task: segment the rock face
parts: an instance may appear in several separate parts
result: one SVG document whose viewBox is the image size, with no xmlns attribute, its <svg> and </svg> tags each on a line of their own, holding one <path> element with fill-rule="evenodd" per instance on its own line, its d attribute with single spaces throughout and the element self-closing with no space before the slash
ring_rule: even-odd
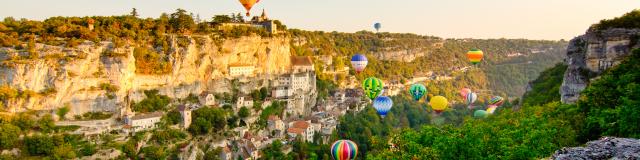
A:
<svg viewBox="0 0 640 160">
<path fill-rule="evenodd" d="M 134 55 L 134 47 L 128 46 L 117 48 L 110 42 L 103 42 L 96 44 L 87 41 L 77 47 L 71 48 L 38 44 L 36 48 L 40 58 L 31 59 L 15 60 L 0 66 L 0 84 L 22 91 L 27 90 L 37 92 L 53 89 L 53 93 L 17 98 L 4 103 L 7 107 L 2 110 L 13 112 L 21 112 L 28 109 L 35 110 L 48 110 L 57 108 L 68 104 L 71 108 L 71 115 L 80 114 L 91 111 L 116 111 L 129 100 L 138 101 L 144 98 L 143 90 L 157 89 L 162 94 L 175 98 L 183 98 L 191 94 L 199 94 L 204 91 L 217 92 L 231 91 L 232 81 L 229 72 L 229 64 L 251 65 L 255 67 L 254 76 L 260 78 L 243 78 L 256 87 L 268 85 L 268 78 L 290 72 L 290 38 L 286 37 L 266 38 L 255 36 L 224 40 L 220 42 L 216 42 L 208 36 L 178 37 L 172 35 L 170 44 L 169 63 L 173 66 L 171 73 L 159 75 L 136 74 L 136 63 Z M 25 53 L 21 53 L 11 48 L 0 48 L 0 61 L 6 60 L 12 56 L 24 57 Z M 178 47 L 178 38 L 185 38 L 189 44 L 185 47 Z M 106 84 L 112 85 L 116 90 L 103 89 Z M 115 53 L 116 56 L 105 55 L 105 53 Z"/>
<path fill-rule="evenodd" d="M 419 58 L 427 55 L 428 53 L 428 49 L 426 48 L 409 48 L 411 49 L 407 49 L 395 51 L 385 51 L 375 52 L 374 54 L 378 59 L 389 60 L 405 62 L 411 62 L 417 58 Z"/>
<path fill-rule="evenodd" d="M 578 100 L 581 91 L 585 89 L 591 79 L 598 75 L 607 69 L 620 63 L 625 56 L 629 55 L 631 50 L 636 48 L 640 48 L 640 29 L 609 29 L 601 31 L 589 31 L 584 35 L 575 38 L 571 40 L 567 49 L 567 57 L 566 62 L 568 66 L 567 70 L 564 75 L 564 79 L 560 89 L 561 99 L 562 103 L 574 103 Z"/>
<path fill-rule="evenodd" d="M 640 159 L 640 140 L 635 139 L 623 138 L 619 138 L 605 137 L 599 140 L 588 142 L 586 147 L 564 148 L 555 152 L 551 158 L 555 160 L 571 160 L 594 159 Z"/>
</svg>

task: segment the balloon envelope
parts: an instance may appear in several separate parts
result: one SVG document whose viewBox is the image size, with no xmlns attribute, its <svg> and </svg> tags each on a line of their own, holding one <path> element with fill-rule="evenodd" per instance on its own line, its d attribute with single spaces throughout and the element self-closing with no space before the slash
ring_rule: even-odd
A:
<svg viewBox="0 0 640 160">
<path fill-rule="evenodd" d="M 469 51 L 468 50 L 467 56 L 470 62 L 475 65 L 476 64 L 478 64 L 482 61 L 483 57 L 483 51 L 482 51 L 478 49 L 473 49 Z"/>
<path fill-rule="evenodd" d="M 492 114 L 496 111 L 497 107 L 498 106 L 493 105 L 489 105 L 486 111 L 490 114 Z"/>
<path fill-rule="evenodd" d="M 466 103 L 469 107 L 470 106 L 477 100 L 477 94 L 472 92 L 469 92 L 466 96 L 465 101 L 466 99 Z"/>
<path fill-rule="evenodd" d="M 378 30 L 382 27 L 381 23 L 376 23 L 375 22 L 374 27 L 376 30 L 376 31 L 380 31 Z"/>
<path fill-rule="evenodd" d="M 373 77 L 369 77 L 363 81 L 363 88 L 364 92 L 367 96 L 369 98 L 372 100 L 381 95 L 384 87 L 383 83 L 380 79 Z"/>
<path fill-rule="evenodd" d="M 357 145 L 352 141 L 348 140 L 337 140 L 332 144 L 331 149 L 331 153 L 334 160 L 353 160 L 355 159 L 357 155 L 358 149 Z"/>
<path fill-rule="evenodd" d="M 239 0 L 239 1 L 243 6 L 247 12 L 246 15 L 247 17 L 250 16 L 250 11 L 253 6 L 260 1 L 258 0 Z"/>
<path fill-rule="evenodd" d="M 441 96 L 435 96 L 431 98 L 430 103 L 431 106 L 433 110 L 437 112 L 441 112 L 448 108 L 448 101 L 445 97 Z"/>
<path fill-rule="evenodd" d="M 495 96 L 493 97 L 489 100 L 489 104 L 491 105 L 500 106 L 503 104 L 504 100 L 505 99 L 499 96 Z"/>
<path fill-rule="evenodd" d="M 425 86 L 421 84 L 414 84 L 410 87 L 409 91 L 412 96 L 413 97 L 415 101 L 419 101 L 427 92 L 427 90 Z"/>
<path fill-rule="evenodd" d="M 479 118 L 486 118 L 488 116 L 488 112 L 484 110 L 476 110 L 474 113 L 474 117 Z"/>
<path fill-rule="evenodd" d="M 463 88 L 459 91 L 461 92 L 459 93 L 461 97 L 466 100 L 466 98 L 467 94 L 471 92 L 472 91 L 468 88 Z"/>
<path fill-rule="evenodd" d="M 373 102 L 373 106 L 376 110 L 379 115 L 384 118 L 392 107 L 393 106 L 393 102 L 389 97 L 383 96 L 378 96 Z"/>
<path fill-rule="evenodd" d="M 367 57 L 361 54 L 357 54 L 352 57 L 351 62 L 352 66 L 356 72 L 357 73 L 359 73 L 363 71 L 366 67 L 368 63 Z"/>
</svg>

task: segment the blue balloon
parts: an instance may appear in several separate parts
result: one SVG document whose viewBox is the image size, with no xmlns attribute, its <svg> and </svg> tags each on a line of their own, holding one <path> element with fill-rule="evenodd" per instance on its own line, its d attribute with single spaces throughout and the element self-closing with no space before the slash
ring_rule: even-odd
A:
<svg viewBox="0 0 640 160">
<path fill-rule="evenodd" d="M 375 99 L 374 98 L 373 106 L 376 110 L 379 115 L 383 118 L 384 118 L 392 107 L 393 106 L 393 102 L 389 97 L 385 96 L 380 96 Z"/>
<path fill-rule="evenodd" d="M 365 56 L 361 54 L 356 54 L 352 57 L 351 61 L 368 61 L 366 57 L 367 56 Z"/>
<path fill-rule="evenodd" d="M 382 26 L 381 27 L 381 23 L 376 23 L 375 22 L 374 27 L 376 30 L 376 31 L 380 31 L 379 30 Z"/>
</svg>

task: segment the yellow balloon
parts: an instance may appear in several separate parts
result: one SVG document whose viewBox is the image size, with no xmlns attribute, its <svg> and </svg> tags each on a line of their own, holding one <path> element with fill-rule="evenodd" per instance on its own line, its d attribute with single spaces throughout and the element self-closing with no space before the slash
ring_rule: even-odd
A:
<svg viewBox="0 0 640 160">
<path fill-rule="evenodd" d="M 448 101 L 445 97 L 441 96 L 435 96 L 431 98 L 430 103 L 431 106 L 433 110 L 437 112 L 441 112 L 448 108 Z"/>
</svg>

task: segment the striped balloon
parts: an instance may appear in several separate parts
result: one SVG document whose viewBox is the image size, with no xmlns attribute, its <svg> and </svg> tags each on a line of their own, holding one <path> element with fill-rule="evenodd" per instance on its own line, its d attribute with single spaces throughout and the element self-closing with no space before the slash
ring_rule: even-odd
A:
<svg viewBox="0 0 640 160">
<path fill-rule="evenodd" d="M 469 92 L 466 96 L 465 101 L 466 99 L 466 103 L 469 107 L 470 106 L 477 100 L 477 94 L 472 92 Z"/>
<path fill-rule="evenodd" d="M 348 140 L 337 140 L 332 144 L 331 151 L 332 156 L 334 160 L 353 160 L 355 159 L 357 155 L 358 149 L 357 145 L 352 141 Z"/>
<path fill-rule="evenodd" d="M 379 79 L 374 77 L 369 77 L 363 81 L 363 89 L 365 94 L 372 100 L 381 95 L 384 86 L 383 82 Z"/>
<path fill-rule="evenodd" d="M 389 97 L 383 96 L 378 96 L 373 102 L 373 106 L 376 110 L 379 115 L 383 118 L 387 115 L 388 111 L 392 108 L 393 104 L 393 102 Z"/>
<path fill-rule="evenodd" d="M 467 56 L 470 62 L 475 65 L 476 64 L 478 64 L 482 61 L 483 57 L 483 51 L 482 51 L 478 49 L 473 49 L 469 51 L 468 50 Z"/>
<path fill-rule="evenodd" d="M 413 97 L 415 101 L 419 101 L 427 92 L 427 90 L 425 86 L 421 84 L 414 84 L 410 87 L 409 91 L 410 93 Z"/>
<path fill-rule="evenodd" d="M 356 54 L 352 57 L 351 62 L 352 66 L 357 74 L 363 71 L 366 67 L 368 63 L 367 57 L 361 54 Z"/>
<path fill-rule="evenodd" d="M 489 104 L 491 105 L 500 106 L 504 103 L 504 98 L 503 98 L 499 96 L 495 96 L 493 97 L 489 100 Z"/>
</svg>

